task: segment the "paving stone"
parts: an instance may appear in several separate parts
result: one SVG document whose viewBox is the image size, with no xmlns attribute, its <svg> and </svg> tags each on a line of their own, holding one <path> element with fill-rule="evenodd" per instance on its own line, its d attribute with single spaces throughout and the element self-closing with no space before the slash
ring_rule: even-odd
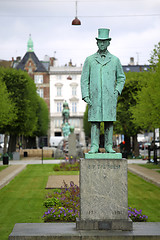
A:
<svg viewBox="0 0 160 240">
<path fill-rule="evenodd" d="M 64 187 L 64 182 L 69 186 L 70 186 L 70 182 L 73 181 L 75 185 L 79 186 L 79 175 L 51 175 L 53 176 L 49 176 L 48 181 L 46 187 L 46 189 L 51 189 Z"/>
</svg>

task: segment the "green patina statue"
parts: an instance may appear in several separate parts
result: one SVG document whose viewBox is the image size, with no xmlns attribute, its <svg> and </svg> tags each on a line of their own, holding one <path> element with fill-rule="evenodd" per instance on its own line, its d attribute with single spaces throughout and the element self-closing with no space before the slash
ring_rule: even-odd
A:
<svg viewBox="0 0 160 240">
<path fill-rule="evenodd" d="M 63 104 L 63 109 L 62 113 L 63 119 L 63 123 L 64 125 L 67 121 L 68 124 L 69 115 L 70 115 L 68 103 L 65 101 Z"/>
<path fill-rule="evenodd" d="M 100 122 L 104 122 L 104 126 L 105 148 L 106 152 L 111 153 L 116 153 L 112 148 L 113 126 L 113 121 L 116 121 L 116 108 L 118 95 L 120 95 L 122 91 L 125 81 L 125 76 L 119 59 L 110 53 L 107 49 L 110 44 L 111 38 L 109 38 L 109 29 L 105 29 L 101 28 L 103 29 L 98 29 L 98 38 L 96 38 L 98 47 L 98 51 L 94 54 L 86 58 L 83 68 L 81 79 L 81 84 L 82 98 L 88 105 L 88 119 L 91 123 L 91 148 L 89 153 L 97 153 L 99 148 Z"/>
</svg>

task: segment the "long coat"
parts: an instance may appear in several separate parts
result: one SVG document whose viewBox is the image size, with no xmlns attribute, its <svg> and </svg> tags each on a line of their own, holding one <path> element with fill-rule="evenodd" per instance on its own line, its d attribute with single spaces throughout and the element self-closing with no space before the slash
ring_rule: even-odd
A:
<svg viewBox="0 0 160 240">
<path fill-rule="evenodd" d="M 98 122 L 107 121 L 116 121 L 116 111 L 117 99 L 113 93 L 117 90 L 120 95 L 125 82 L 125 76 L 120 62 L 118 58 L 108 52 L 107 52 L 106 56 L 103 60 L 98 52 L 86 58 L 83 68 L 81 78 L 81 85 L 82 99 L 89 97 L 91 101 L 91 105 L 88 106 L 88 121 Z"/>
</svg>

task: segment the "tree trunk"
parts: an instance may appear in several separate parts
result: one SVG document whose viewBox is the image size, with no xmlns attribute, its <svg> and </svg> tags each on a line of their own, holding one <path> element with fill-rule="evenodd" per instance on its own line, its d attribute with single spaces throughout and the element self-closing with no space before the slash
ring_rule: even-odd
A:
<svg viewBox="0 0 160 240">
<path fill-rule="evenodd" d="M 11 134 L 10 137 L 9 141 L 9 145 L 8 152 L 12 152 L 11 153 L 16 151 L 16 143 L 17 135 Z"/>
<path fill-rule="evenodd" d="M 125 157 L 127 158 L 129 153 L 131 152 L 131 146 L 130 137 L 129 137 L 125 135 L 124 134 L 125 148 Z"/>
<path fill-rule="evenodd" d="M 8 134 L 5 134 L 4 137 L 4 147 L 3 154 L 7 153 L 7 148 L 8 138 Z"/>
<path fill-rule="evenodd" d="M 139 146 L 137 138 L 137 134 L 133 136 L 133 150 L 135 157 L 138 157 L 139 155 Z"/>
</svg>

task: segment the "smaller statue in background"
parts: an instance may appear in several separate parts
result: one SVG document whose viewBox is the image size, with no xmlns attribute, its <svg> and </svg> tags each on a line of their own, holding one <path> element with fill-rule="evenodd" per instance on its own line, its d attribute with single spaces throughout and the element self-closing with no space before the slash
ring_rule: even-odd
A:
<svg viewBox="0 0 160 240">
<path fill-rule="evenodd" d="M 65 101 L 63 104 L 63 109 L 62 113 L 63 119 L 63 124 L 68 123 L 68 120 L 70 115 L 68 103 Z"/>
<path fill-rule="evenodd" d="M 70 114 L 69 109 L 68 103 L 65 101 L 63 104 L 63 109 L 62 114 L 63 120 L 62 129 L 63 135 L 66 139 L 70 134 L 70 125 L 68 121 L 69 119 Z"/>
</svg>

